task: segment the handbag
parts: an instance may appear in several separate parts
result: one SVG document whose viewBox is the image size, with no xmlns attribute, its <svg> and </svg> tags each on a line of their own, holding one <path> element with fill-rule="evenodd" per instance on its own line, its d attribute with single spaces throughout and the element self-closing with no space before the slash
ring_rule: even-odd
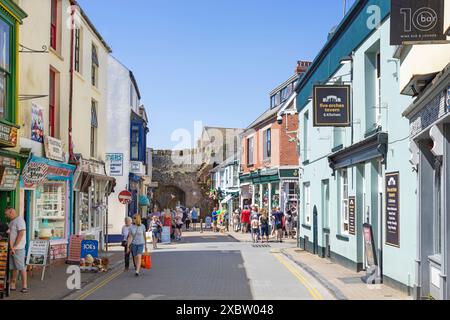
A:
<svg viewBox="0 0 450 320">
<path fill-rule="evenodd" d="M 150 253 L 146 250 L 145 251 L 142 257 L 141 267 L 145 269 L 150 270 L 152 266 L 152 262 Z"/>
</svg>

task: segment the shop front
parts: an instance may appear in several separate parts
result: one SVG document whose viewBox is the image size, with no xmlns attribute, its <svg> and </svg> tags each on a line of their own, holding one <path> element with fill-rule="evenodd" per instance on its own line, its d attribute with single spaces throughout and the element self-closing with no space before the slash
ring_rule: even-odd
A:
<svg viewBox="0 0 450 320">
<path fill-rule="evenodd" d="M 0 150 L 0 221 L 4 223 L 6 222 L 4 214 L 6 207 L 10 207 L 17 208 L 16 204 L 17 202 L 16 192 L 19 178 L 22 158 L 12 153 Z"/>
<path fill-rule="evenodd" d="M 77 155 L 78 166 L 75 173 L 74 184 L 75 220 L 74 218 L 75 228 L 75 233 L 82 236 L 86 239 L 99 241 L 99 248 L 105 249 L 105 237 L 107 233 L 105 229 L 107 225 L 108 205 L 108 197 L 111 193 L 115 184 L 115 179 L 106 175 L 105 163 L 96 161 L 83 159 L 81 156 Z"/>
<path fill-rule="evenodd" d="M 44 158 L 42 158 L 32 155 L 27 162 L 23 170 L 20 182 L 21 194 L 20 207 L 27 224 L 27 234 L 28 244 L 32 240 L 49 240 L 51 249 L 50 256 L 51 261 L 67 258 L 67 248 L 69 240 L 73 230 L 72 217 L 73 191 L 73 175 L 75 170 L 74 166 Z"/>
<path fill-rule="evenodd" d="M 440 300 L 448 300 L 450 296 L 450 286 L 447 277 L 450 267 L 450 189 L 449 185 L 450 177 L 450 64 L 444 70 L 435 77 L 431 84 L 408 109 L 402 114 L 410 120 L 410 133 L 412 158 L 411 162 L 417 175 L 417 227 L 418 239 L 416 263 L 416 272 L 415 299 L 430 297 Z"/>
</svg>

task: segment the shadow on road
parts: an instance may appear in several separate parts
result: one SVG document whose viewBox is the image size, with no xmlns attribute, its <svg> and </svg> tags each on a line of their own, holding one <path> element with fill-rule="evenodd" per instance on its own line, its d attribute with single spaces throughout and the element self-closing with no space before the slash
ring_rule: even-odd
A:
<svg viewBox="0 0 450 320">
<path fill-rule="evenodd" d="M 183 232 L 183 237 L 181 242 L 179 243 L 234 243 L 239 242 L 239 241 L 233 238 L 226 235 L 215 234 L 211 232 L 205 233 L 204 234 L 200 236 L 198 235 L 194 235 L 190 236 L 188 232 L 184 233 Z"/>
</svg>

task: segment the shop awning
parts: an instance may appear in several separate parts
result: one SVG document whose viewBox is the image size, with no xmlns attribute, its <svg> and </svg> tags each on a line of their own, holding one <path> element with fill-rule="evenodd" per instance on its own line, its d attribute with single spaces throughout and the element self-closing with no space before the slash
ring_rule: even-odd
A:
<svg viewBox="0 0 450 320">
<path fill-rule="evenodd" d="M 229 194 L 231 195 L 227 195 L 221 202 L 221 204 L 225 204 L 229 202 L 233 197 L 233 195 Z"/>
</svg>

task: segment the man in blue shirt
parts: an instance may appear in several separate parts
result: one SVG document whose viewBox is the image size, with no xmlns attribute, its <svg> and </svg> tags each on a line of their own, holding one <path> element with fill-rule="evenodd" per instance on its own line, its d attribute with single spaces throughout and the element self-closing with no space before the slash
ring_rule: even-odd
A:
<svg viewBox="0 0 450 320">
<path fill-rule="evenodd" d="M 196 226 L 198 217 L 198 209 L 195 207 L 193 207 L 191 211 L 192 222 L 193 224 L 193 228 L 194 232 L 196 230 Z"/>
<path fill-rule="evenodd" d="M 218 208 L 216 207 L 214 207 L 214 209 L 212 213 L 213 230 L 213 232 L 217 232 L 217 228 L 218 212 L 217 213 Z"/>
</svg>

